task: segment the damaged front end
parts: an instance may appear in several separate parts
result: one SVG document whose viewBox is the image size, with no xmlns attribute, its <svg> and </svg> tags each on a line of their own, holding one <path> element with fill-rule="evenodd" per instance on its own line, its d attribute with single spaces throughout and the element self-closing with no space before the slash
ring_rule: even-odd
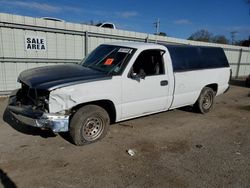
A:
<svg viewBox="0 0 250 188">
<path fill-rule="evenodd" d="M 54 132 L 67 132 L 69 125 L 69 118 L 70 114 L 65 113 L 65 111 L 62 113 L 49 113 L 49 99 L 50 91 L 41 89 L 34 89 L 23 83 L 21 89 L 15 91 L 10 95 L 9 104 L 7 108 L 13 115 L 17 119 L 22 123 L 36 127 L 50 129 Z"/>
</svg>

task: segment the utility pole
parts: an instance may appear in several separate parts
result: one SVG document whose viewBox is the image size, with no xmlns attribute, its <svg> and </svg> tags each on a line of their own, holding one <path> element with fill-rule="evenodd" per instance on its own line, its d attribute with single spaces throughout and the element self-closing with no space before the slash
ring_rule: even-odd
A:
<svg viewBox="0 0 250 188">
<path fill-rule="evenodd" d="M 157 37 L 159 34 L 160 23 L 160 19 L 158 17 L 157 22 L 153 23 L 156 29 L 155 38 L 156 36 L 155 43 L 157 43 Z"/>
<path fill-rule="evenodd" d="M 233 45 L 235 42 L 235 35 L 239 32 L 235 31 L 230 32 L 231 34 L 231 44 Z"/>
<path fill-rule="evenodd" d="M 156 29 L 156 35 L 160 34 L 159 33 L 160 25 L 160 19 L 158 17 L 157 22 L 154 23 L 154 25 Z"/>
</svg>

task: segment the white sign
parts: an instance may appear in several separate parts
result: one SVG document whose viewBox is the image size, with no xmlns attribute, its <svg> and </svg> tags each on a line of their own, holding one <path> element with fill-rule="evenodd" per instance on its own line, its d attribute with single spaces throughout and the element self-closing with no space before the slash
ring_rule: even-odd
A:
<svg viewBox="0 0 250 188">
<path fill-rule="evenodd" d="M 131 53 L 132 49 L 126 48 L 121 48 L 117 51 L 119 52 L 124 53 Z"/>
<path fill-rule="evenodd" d="M 45 37 L 33 36 L 25 36 L 25 49 L 28 50 L 42 51 L 46 51 L 47 48 L 46 43 L 46 39 Z"/>
</svg>

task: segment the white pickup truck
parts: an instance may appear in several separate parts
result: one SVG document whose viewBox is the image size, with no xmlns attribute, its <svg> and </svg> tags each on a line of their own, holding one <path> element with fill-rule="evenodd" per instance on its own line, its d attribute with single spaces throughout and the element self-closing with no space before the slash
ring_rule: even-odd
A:
<svg viewBox="0 0 250 188">
<path fill-rule="evenodd" d="M 121 43 L 103 44 L 98 47 L 92 52 L 79 64 L 74 64 L 49 66 L 27 70 L 21 73 L 18 79 L 22 86 L 21 89 L 14 91 L 9 100 L 8 110 L 19 120 L 26 124 L 42 128 L 48 128 L 55 132 L 64 132 L 69 131 L 73 140 L 76 145 L 81 145 L 91 143 L 105 136 L 111 123 L 117 122 L 137 117 L 164 111 L 189 105 L 193 105 L 196 110 L 202 113 L 207 113 L 213 105 L 214 97 L 223 93 L 229 88 L 230 68 L 223 49 L 219 48 L 192 46 L 164 45 L 144 43 L 134 43 Z"/>
</svg>

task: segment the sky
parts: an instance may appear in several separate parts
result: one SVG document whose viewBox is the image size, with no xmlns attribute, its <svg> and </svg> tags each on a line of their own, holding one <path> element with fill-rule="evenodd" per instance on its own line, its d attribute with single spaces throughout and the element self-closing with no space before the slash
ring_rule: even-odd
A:
<svg viewBox="0 0 250 188">
<path fill-rule="evenodd" d="M 246 4 L 246 0 L 156 0 L 152 1 L 132 0 L 125 0 L 121 1 L 113 0 L 50 0 L 0 0 L 0 12 L 35 17 L 55 17 L 69 22 L 82 23 L 98 22 L 106 21 L 115 23 L 118 29 L 147 33 L 155 33 L 156 29 L 153 24 L 159 19 L 160 21 L 160 31 L 165 32 L 168 36 L 185 39 L 198 30 L 205 29 L 211 32 L 215 35 L 225 35 L 228 39 L 232 39 L 230 32 L 235 31 L 237 32 L 235 38 L 237 40 L 247 39 L 250 35 L 250 4 Z"/>
</svg>

